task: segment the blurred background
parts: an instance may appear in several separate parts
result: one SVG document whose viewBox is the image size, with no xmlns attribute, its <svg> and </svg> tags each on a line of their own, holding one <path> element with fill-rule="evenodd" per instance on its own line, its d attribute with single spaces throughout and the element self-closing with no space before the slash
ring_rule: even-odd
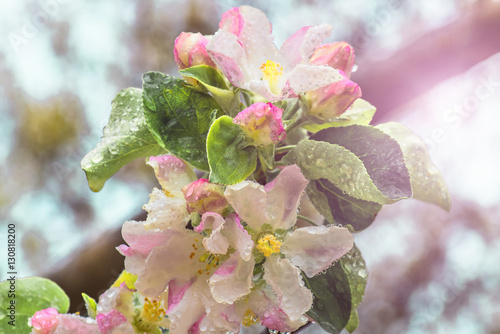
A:
<svg viewBox="0 0 500 334">
<path fill-rule="evenodd" d="M 329 23 L 335 28 L 327 42 L 345 40 L 355 48 L 358 69 L 351 78 L 361 86 L 363 97 L 378 108 L 374 123 L 397 121 L 409 127 L 426 141 L 434 161 L 444 175 L 452 195 L 452 209 L 449 214 L 432 205 L 413 201 L 403 201 L 384 208 L 370 228 L 356 235 L 355 239 L 366 260 L 370 274 L 364 300 L 359 308 L 360 325 L 356 333 L 500 333 L 500 148 L 500 35 L 500 1 L 480 0 L 377 0 L 274 0 L 235 1 L 227 0 L 111 0 L 103 2 L 87 0 L 25 0 L 0 2 L 0 128 L 3 138 L 0 142 L 0 244 L 5 245 L 8 224 L 16 224 L 18 277 L 37 275 L 54 279 L 72 297 L 72 311 L 83 310 L 82 291 L 96 298 L 112 283 L 122 269 L 123 259 L 114 248 L 122 243 L 119 231 L 124 220 L 143 219 L 142 205 L 148 202 L 148 194 L 156 184 L 153 173 L 141 159 L 125 167 L 113 177 L 99 194 L 90 192 L 80 164 L 82 157 L 97 144 L 109 116 L 111 100 L 125 87 L 141 87 L 141 73 L 156 70 L 174 75 L 177 71 L 173 57 L 174 40 L 183 31 L 214 34 L 223 11 L 242 4 L 252 5 L 265 12 L 273 25 L 275 40 L 278 46 L 302 26 Z M 0 253 L 0 281 L 6 273 L 6 251 Z M 322 332 L 316 328 L 307 328 L 308 332 Z"/>
</svg>

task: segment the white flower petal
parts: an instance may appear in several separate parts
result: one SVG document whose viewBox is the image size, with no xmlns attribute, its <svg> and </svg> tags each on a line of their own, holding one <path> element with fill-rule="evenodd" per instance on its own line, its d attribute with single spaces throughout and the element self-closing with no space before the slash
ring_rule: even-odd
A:
<svg viewBox="0 0 500 334">
<path fill-rule="evenodd" d="M 183 160 L 171 155 L 165 155 L 161 156 L 156 156 L 150 157 L 147 163 L 148 164 L 153 167 L 156 176 L 163 189 L 167 191 L 175 197 L 183 197 L 181 190 L 184 186 L 196 180 L 196 176 L 194 172 Z"/>
<path fill-rule="evenodd" d="M 292 263 L 300 268 L 308 277 L 312 277 L 321 272 L 329 267 L 337 260 L 347 253 L 353 246 L 353 239 L 352 235 L 347 228 L 339 227 L 333 226 L 313 226 L 300 228 L 287 235 L 281 246 L 281 251 Z"/>
<path fill-rule="evenodd" d="M 300 270 L 296 267 L 287 259 L 281 259 L 276 255 L 272 255 L 266 259 L 264 266 L 264 280 L 270 285 L 277 296 L 280 308 L 288 315 L 291 320 L 299 320 L 312 306 L 312 292 L 304 286 Z"/>
<path fill-rule="evenodd" d="M 242 88 L 245 83 L 245 76 L 248 66 L 245 51 L 241 44 L 238 41 L 236 36 L 223 30 L 219 30 L 213 37 L 207 45 L 206 48 L 207 52 L 210 56 L 217 66 L 234 86 Z"/>
<path fill-rule="evenodd" d="M 231 213 L 226 219 L 225 225 L 222 233 L 223 233 L 230 242 L 231 243 L 231 247 L 235 248 L 240 255 L 243 260 L 249 261 L 252 255 L 254 243 L 251 237 L 248 233 L 243 227 L 239 221 L 239 217 Z"/>
<path fill-rule="evenodd" d="M 155 187 L 150 195 L 150 201 L 142 208 L 149 213 L 145 225 L 145 229 L 157 229 L 164 230 L 168 228 L 184 229 L 189 218 L 186 206 L 186 201 L 181 193 L 181 197 L 169 197 L 162 191 L 156 188 Z"/>
<path fill-rule="evenodd" d="M 287 73 L 288 77 L 287 78 L 293 91 L 298 94 L 314 90 L 337 81 L 343 80 L 343 78 L 339 71 L 328 66 L 316 65 L 297 65 L 291 72 Z"/>
<path fill-rule="evenodd" d="M 205 237 L 203 240 L 203 245 L 205 250 L 213 254 L 226 254 L 228 250 L 229 246 L 229 242 L 226 238 L 221 231 L 225 225 L 225 221 L 223 217 L 216 213 L 211 212 L 207 212 L 202 215 L 202 219 L 200 225 L 194 230 L 199 233 L 206 229 L 211 229 L 212 231 L 209 237 Z"/>
</svg>

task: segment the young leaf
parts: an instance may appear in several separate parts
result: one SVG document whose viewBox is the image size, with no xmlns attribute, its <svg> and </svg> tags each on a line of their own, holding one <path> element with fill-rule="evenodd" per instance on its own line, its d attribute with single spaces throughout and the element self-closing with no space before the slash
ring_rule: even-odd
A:
<svg viewBox="0 0 500 334">
<path fill-rule="evenodd" d="M 333 334 L 339 334 L 348 323 L 351 313 L 352 302 L 351 291 L 349 284 L 349 280 L 341 264 L 337 263 L 329 268 L 325 273 L 319 274 L 309 279 L 305 274 L 302 275 L 306 286 L 310 289 L 314 296 L 312 308 L 306 314 L 313 319 L 326 331 Z"/>
<path fill-rule="evenodd" d="M 368 125 L 371 121 L 376 111 L 376 108 L 368 102 L 360 98 L 358 98 L 346 111 L 335 119 L 330 122 L 324 123 L 309 123 L 303 126 L 307 130 L 314 133 L 327 128 L 334 127 L 338 127 L 356 124 L 363 125 Z"/>
<path fill-rule="evenodd" d="M 135 159 L 141 157 L 146 157 L 163 153 L 164 149 L 160 147 L 150 132 L 147 125 L 144 117 L 142 99 L 142 90 L 137 88 L 128 88 L 121 91 L 115 98 L 112 103 L 112 109 L 108 123 L 104 129 L 102 138 L 95 148 L 86 155 L 82 160 L 81 165 L 86 174 L 89 186 L 92 191 L 97 192 L 102 189 L 107 179 L 117 172 L 121 167 Z"/>
<path fill-rule="evenodd" d="M 363 298 L 368 277 L 368 273 L 365 262 L 359 249 L 354 245 L 350 252 L 340 259 L 339 262 L 348 278 L 351 295 L 351 313 L 348 324 L 346 326 L 346 330 L 351 333 L 358 327 L 359 321 L 357 309 Z"/>
<path fill-rule="evenodd" d="M 233 109 L 237 114 L 239 101 L 232 90 L 230 90 L 220 72 L 216 69 L 210 66 L 204 65 L 198 65 L 178 71 L 185 77 L 195 78 L 205 89 L 211 93 L 214 98 L 227 114 L 233 116 L 231 112 Z"/>
<path fill-rule="evenodd" d="M 145 110 L 145 117 L 150 130 L 162 147 L 179 157 L 187 161 L 200 170 L 209 171 L 206 148 L 206 138 L 211 125 L 213 112 L 222 113 L 221 109 L 214 99 L 207 94 L 201 93 L 187 87 L 183 80 L 171 77 L 159 72 L 148 72 L 143 75 L 143 95 Z"/>
<path fill-rule="evenodd" d="M 313 140 L 326 142 L 339 145 L 354 153 L 363 163 L 368 173 L 376 186 L 384 196 L 392 200 L 398 200 L 404 198 L 412 198 L 412 192 L 409 173 L 405 163 L 404 155 L 397 141 L 382 131 L 372 126 L 358 125 L 351 125 L 349 126 L 325 129 L 320 131 L 311 137 Z M 365 198 L 360 199 L 371 200 Z"/>
<path fill-rule="evenodd" d="M 392 137 L 398 142 L 402 149 L 408 170 L 409 170 L 413 194 L 413 198 L 437 205 L 447 211 L 451 210 L 451 201 L 449 192 L 443 177 L 437 168 L 432 162 L 425 143 L 420 137 L 401 124 L 393 122 L 381 124 L 376 127 Z"/>
<path fill-rule="evenodd" d="M 210 182 L 225 184 L 234 184 L 242 181 L 248 177 L 256 168 L 257 156 L 257 150 L 252 146 L 245 146 L 245 136 L 240 127 L 232 122 L 232 118 L 226 116 L 222 116 L 213 123 L 207 138 L 208 161 L 210 166 Z"/>
<path fill-rule="evenodd" d="M 299 142 L 297 146 L 288 153 L 282 160 L 287 164 L 297 164 L 306 178 L 315 180 L 322 179 L 326 179 L 342 191 L 355 198 L 382 204 L 392 203 L 392 200 L 384 196 L 375 185 L 367 171 L 363 162 L 352 152 L 341 146 L 320 141 L 308 140 L 306 139 Z"/>
<path fill-rule="evenodd" d="M 11 280 L 8 279 L 0 283 L 0 320 L 0 333 L 30 333 L 31 329 L 28 325 L 28 319 L 33 316 L 35 312 L 52 307 L 56 309 L 59 313 L 65 313 L 68 311 L 70 302 L 68 297 L 62 289 L 55 283 L 47 279 L 39 277 L 30 277 Z"/>
<path fill-rule="evenodd" d="M 83 296 L 84 301 L 88 316 L 93 319 L 97 318 L 96 317 L 96 314 L 97 302 L 92 298 L 86 294 L 84 293 L 82 293 L 82 298 Z"/>
<path fill-rule="evenodd" d="M 339 223 L 343 225 L 351 225 L 355 232 L 360 231 L 371 225 L 382 206 L 378 203 L 366 201 L 354 198 L 344 193 L 326 179 L 320 179 L 309 183 L 307 193 L 309 198 L 318 211 L 331 223 Z M 321 204 L 322 199 L 326 200 L 326 206 Z M 328 219 L 333 217 L 332 222 Z"/>
</svg>

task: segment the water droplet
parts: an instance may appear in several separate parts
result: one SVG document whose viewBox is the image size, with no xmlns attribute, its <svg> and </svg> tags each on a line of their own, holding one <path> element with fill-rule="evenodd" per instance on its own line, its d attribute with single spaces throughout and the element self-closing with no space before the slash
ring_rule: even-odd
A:
<svg viewBox="0 0 500 334">
<path fill-rule="evenodd" d="M 364 269 L 362 269 L 358 271 L 358 275 L 363 278 L 366 278 L 368 276 L 368 272 Z"/>
<path fill-rule="evenodd" d="M 281 333 L 277 330 L 272 329 L 268 329 L 269 334 L 278 334 Z"/>
<path fill-rule="evenodd" d="M 99 152 L 100 153 L 97 153 L 91 157 L 91 161 L 96 164 L 100 162 L 103 158 L 103 154 Z"/>
<path fill-rule="evenodd" d="M 357 71 L 358 70 L 358 66 L 357 63 L 355 63 L 352 68 L 352 71 L 353 73 Z"/>
</svg>

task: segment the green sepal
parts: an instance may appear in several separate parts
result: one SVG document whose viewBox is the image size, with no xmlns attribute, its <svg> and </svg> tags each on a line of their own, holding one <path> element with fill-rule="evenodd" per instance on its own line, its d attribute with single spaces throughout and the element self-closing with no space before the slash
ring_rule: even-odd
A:
<svg viewBox="0 0 500 334">
<path fill-rule="evenodd" d="M 275 144 L 269 144 L 271 145 L 261 146 L 256 146 L 261 162 L 262 164 L 262 161 L 269 170 L 275 169 L 274 168 L 275 148 Z"/>
<path fill-rule="evenodd" d="M 56 283 L 48 279 L 40 277 L 29 277 L 27 278 L 19 278 L 11 280 L 8 279 L 0 283 L 0 333 L 30 333 L 32 329 L 28 325 L 28 319 L 38 311 L 49 308 L 55 308 L 60 313 L 68 313 L 70 302 L 69 298 L 66 294 Z M 14 314 L 10 313 L 12 308 L 14 308 Z"/>
<path fill-rule="evenodd" d="M 206 138 L 211 125 L 213 111 L 222 116 L 222 110 L 212 96 L 190 89 L 182 79 L 174 78 L 159 72 L 148 72 L 143 75 L 143 96 L 145 116 L 149 129 L 161 146 L 176 156 L 185 160 L 198 169 L 204 171 L 209 171 L 206 148 Z"/>
<path fill-rule="evenodd" d="M 96 315 L 97 302 L 92 298 L 86 294 L 84 293 L 82 293 L 82 298 L 83 296 L 84 301 L 88 316 L 92 318 L 93 319 L 95 319 Z"/>
<path fill-rule="evenodd" d="M 232 122 L 232 118 L 228 116 L 222 116 L 213 123 L 208 134 L 207 141 L 208 162 L 210 166 L 210 182 L 224 184 L 234 184 L 244 180 L 256 170 L 257 158 L 257 151 L 254 146 L 249 145 L 245 135 L 240 126 Z"/>
<path fill-rule="evenodd" d="M 142 100 L 142 90 L 137 88 L 128 88 L 121 91 L 115 98 L 112 103 L 111 113 L 108 123 L 104 129 L 100 143 L 83 158 L 81 164 L 82 169 L 85 171 L 90 189 L 95 192 L 101 191 L 106 181 L 122 167 L 137 158 L 158 155 L 166 152 L 157 142 L 150 132 L 146 123 L 144 116 Z"/>
</svg>

